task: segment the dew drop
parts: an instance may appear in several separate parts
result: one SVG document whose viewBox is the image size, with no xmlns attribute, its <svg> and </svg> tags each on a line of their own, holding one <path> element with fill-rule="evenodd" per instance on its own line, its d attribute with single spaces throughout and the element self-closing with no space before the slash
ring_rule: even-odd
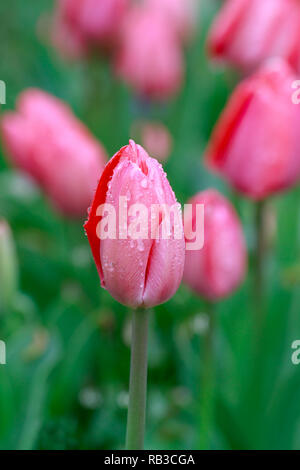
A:
<svg viewBox="0 0 300 470">
<path fill-rule="evenodd" d="M 143 252 L 144 250 L 144 244 L 142 240 L 140 239 L 138 239 L 138 251 Z"/>
<path fill-rule="evenodd" d="M 147 180 L 145 177 L 141 182 L 142 189 L 143 188 L 145 188 L 146 189 L 148 185 Z"/>
</svg>

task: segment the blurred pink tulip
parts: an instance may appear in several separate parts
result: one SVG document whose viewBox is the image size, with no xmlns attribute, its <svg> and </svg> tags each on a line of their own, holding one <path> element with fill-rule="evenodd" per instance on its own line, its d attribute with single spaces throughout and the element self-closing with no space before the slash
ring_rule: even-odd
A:
<svg viewBox="0 0 300 470">
<path fill-rule="evenodd" d="M 165 15 L 168 21 L 174 28 L 180 39 L 189 39 L 194 31 L 197 20 L 198 8 L 198 0 L 146 0 L 146 4 L 152 8 L 156 8 L 160 12 Z"/>
<path fill-rule="evenodd" d="M 204 245 L 202 249 L 197 251 L 186 251 L 184 274 L 184 282 L 193 290 L 198 294 L 212 301 L 216 301 L 230 294 L 240 285 L 244 278 L 247 264 L 246 246 L 242 229 L 241 224 L 235 211 L 229 201 L 215 190 L 211 189 L 199 193 L 192 198 L 189 202 L 195 209 L 196 204 L 204 204 Z M 194 211 L 189 206 L 187 215 L 185 212 L 185 234 L 187 239 L 191 239 L 192 231 L 190 234 L 188 227 L 192 230 L 198 229 L 194 226 Z"/>
<path fill-rule="evenodd" d="M 183 60 L 181 48 L 175 32 L 165 15 L 162 15 L 154 9 L 145 7 L 135 7 L 127 16 L 122 33 L 120 48 L 116 61 L 116 69 L 118 74 L 135 89 L 138 94 L 158 100 L 166 99 L 178 92 L 183 76 Z"/>
<path fill-rule="evenodd" d="M 292 103 L 292 85 L 295 79 L 289 66 L 282 59 L 271 59 L 255 74 L 238 85 L 225 108 L 213 132 L 206 154 L 206 162 L 210 167 L 218 172 L 237 190 L 255 200 L 260 200 L 272 194 L 290 187 L 297 182 L 300 176 L 300 142 L 299 138 L 300 118 L 300 107 Z"/>
<path fill-rule="evenodd" d="M 138 137 L 146 151 L 155 158 L 161 162 L 165 162 L 170 155 L 172 150 L 173 140 L 171 135 L 167 127 L 163 124 L 157 121 L 141 121 L 134 122 L 132 129 L 132 135 Z"/>
<path fill-rule="evenodd" d="M 75 57 L 83 55 L 92 49 L 108 49 L 117 44 L 121 26 L 129 5 L 129 0 L 58 0 L 56 10 L 54 14 L 54 22 L 52 36 L 54 44 L 61 50 L 63 54 Z"/>
<path fill-rule="evenodd" d="M 132 307 L 150 307 L 164 302 L 174 295 L 180 284 L 183 272 L 185 247 L 180 210 L 176 204 L 176 199 L 163 170 L 157 160 L 150 158 L 142 147 L 130 141 L 129 145 L 123 148 L 109 161 L 104 170 L 98 186 L 85 228 L 100 277 L 102 287 L 106 288 L 117 301 Z M 171 233 L 168 239 L 161 237 L 155 239 L 151 237 L 149 228 L 152 218 L 151 207 L 162 204 L 172 206 L 176 205 L 177 221 L 181 229 L 181 235 L 179 239 L 174 236 L 174 219 L 171 223 Z M 143 205 L 147 210 L 145 221 L 149 222 L 147 231 L 141 230 L 141 238 L 136 239 L 130 232 L 128 225 L 120 221 L 120 198 L 126 198 L 128 205 L 128 222 L 135 218 L 130 212 L 136 204 Z M 117 216 L 116 225 L 118 229 L 115 238 L 111 237 L 103 238 L 99 237 L 98 230 L 100 220 L 99 209 L 104 204 L 108 204 L 115 209 Z M 127 235 L 121 237 L 121 230 L 129 231 Z M 157 224 L 157 230 L 161 225 L 161 218 Z"/>
<path fill-rule="evenodd" d="M 55 97 L 37 89 L 28 89 L 19 96 L 16 112 L 10 112 L 4 113 L 1 122 L 2 137 L 4 146 L 13 163 L 32 177 L 44 190 L 55 206 L 63 213 L 70 216 L 82 216 L 91 202 L 92 198 L 106 161 L 106 155 L 104 149 L 72 113 L 68 106 Z"/>
<path fill-rule="evenodd" d="M 294 64 L 295 55 L 299 49 L 300 11 L 300 4 L 298 0 L 226 0 L 214 22 L 208 38 L 208 46 L 210 54 L 214 57 L 233 64 L 247 71 L 255 68 L 265 59 L 279 55 Z"/>
<path fill-rule="evenodd" d="M 71 60 L 78 60 L 85 56 L 89 54 L 89 49 L 82 35 L 75 31 L 71 29 L 67 23 L 63 22 L 61 17 L 57 13 L 52 21 L 50 34 L 52 43 L 55 48 L 59 51 L 61 56 L 66 59 Z"/>
</svg>

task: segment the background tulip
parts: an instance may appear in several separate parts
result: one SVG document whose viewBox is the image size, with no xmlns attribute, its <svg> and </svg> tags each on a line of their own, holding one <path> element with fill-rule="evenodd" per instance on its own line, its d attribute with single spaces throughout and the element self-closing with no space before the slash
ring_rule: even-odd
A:
<svg viewBox="0 0 300 470">
<path fill-rule="evenodd" d="M 78 60 L 89 54 L 89 49 L 87 44 L 82 35 L 78 30 L 74 30 L 68 23 L 69 22 L 64 21 L 58 8 L 53 17 L 50 21 L 51 26 L 50 33 L 50 39 L 52 44 L 59 52 L 61 56 L 67 59 L 72 60 Z M 39 34 L 42 35 L 43 33 L 39 28 Z M 43 17 L 41 21 L 45 21 Z"/>
<path fill-rule="evenodd" d="M 165 15 L 160 14 L 157 9 L 140 6 L 133 9 L 127 16 L 122 33 L 120 49 L 117 55 L 116 64 L 116 69 L 118 74 L 135 89 L 138 94 L 155 99 L 165 99 L 171 96 L 177 92 L 182 82 L 183 72 L 183 61 L 181 48 L 175 32 Z"/>
<path fill-rule="evenodd" d="M 207 326 L 204 332 L 201 342 L 201 381 L 198 387 L 198 400 L 200 411 L 198 428 L 199 432 L 198 445 L 200 449 L 210 448 L 213 435 L 210 423 L 214 416 L 216 368 L 216 356 L 215 343 L 217 334 L 216 327 L 217 319 L 216 302 L 232 293 L 241 283 L 245 276 L 247 260 L 246 247 L 241 223 L 231 203 L 223 196 L 215 190 L 209 189 L 195 195 L 189 202 L 190 206 L 185 206 L 184 222 L 186 239 L 189 243 L 193 241 L 192 236 L 197 232 L 204 230 L 204 243 L 202 249 L 194 250 L 186 250 L 184 274 L 184 282 L 200 296 L 206 299 Z M 198 204 L 204 205 L 204 226 L 200 226 L 196 214 L 196 208 Z"/>
<path fill-rule="evenodd" d="M 3 142 L 8 154 L 15 165 L 30 175 L 44 190 L 54 205 L 65 214 L 71 216 L 82 216 L 89 205 L 104 166 L 106 157 L 102 147 L 76 118 L 68 107 L 58 99 L 37 89 L 28 89 L 20 95 L 17 105 L 17 111 L 4 113 L 1 122 L 1 127 Z"/>
<path fill-rule="evenodd" d="M 117 43 L 120 28 L 129 5 L 129 0 L 58 0 L 54 17 L 53 28 L 53 40 L 56 46 L 68 55 L 75 56 L 79 56 L 94 48 L 99 49 L 104 49 L 109 48 Z"/>
<path fill-rule="evenodd" d="M 300 18 L 300 6 L 298 0 L 226 0 L 213 24 L 208 39 L 208 48 L 211 55 L 216 58 L 233 64 L 245 70 L 250 70 L 259 65 L 265 59 L 276 56 L 281 56 L 295 65 L 297 61 L 294 56 L 298 56 Z"/>
<path fill-rule="evenodd" d="M 181 39 L 189 39 L 193 32 L 197 20 L 198 6 L 198 0 L 146 0 L 146 4 L 153 8 L 158 9 L 162 14 L 166 15 L 168 21 L 173 27 L 176 32 Z"/>
<path fill-rule="evenodd" d="M 110 239 L 100 240 L 96 233 L 97 225 L 100 219 L 97 215 L 97 209 L 101 204 L 108 203 L 113 205 L 117 214 L 117 228 L 119 223 L 119 197 L 126 197 L 128 201 L 128 210 L 132 204 L 140 203 L 145 205 L 149 212 L 148 222 L 150 227 L 151 222 L 150 205 L 159 204 L 166 204 L 170 206 L 176 204 L 176 199 L 160 164 L 154 159 L 150 158 L 142 147 L 131 141 L 129 145 L 123 148 L 109 161 L 102 175 L 85 228 L 89 239 L 102 284 L 117 301 L 132 307 L 150 307 L 164 302 L 174 295 L 181 281 L 184 263 L 184 237 L 176 239 L 173 233 L 169 239 L 153 240 L 148 229 L 148 236 L 136 240 L 129 236 L 125 239 L 120 239 L 117 232 L 117 239 Z"/>
<path fill-rule="evenodd" d="M 212 134 L 206 153 L 206 161 L 209 167 L 220 173 L 235 189 L 256 200 L 262 199 L 274 193 L 290 187 L 300 178 L 300 159 L 298 131 L 299 127 L 300 108 L 292 103 L 292 85 L 294 78 L 292 71 L 286 63 L 279 59 L 273 59 L 266 64 L 256 73 L 236 87 Z"/>
<path fill-rule="evenodd" d="M 195 227 L 195 204 L 204 204 L 204 245 L 201 250 L 193 251 L 186 251 L 184 274 L 184 282 L 198 294 L 212 301 L 215 301 L 228 295 L 235 290 L 244 279 L 246 268 L 246 247 L 241 224 L 233 207 L 226 198 L 214 190 L 207 190 L 197 194 L 188 202 L 194 207 L 193 211 L 188 208 L 188 214 L 185 214 L 185 234 L 187 239 L 191 238 L 188 227 L 199 230 L 203 228 Z"/>
<path fill-rule="evenodd" d="M 166 162 L 172 151 L 173 139 L 167 127 L 162 123 L 158 121 L 151 121 L 142 120 L 134 122 L 131 131 L 133 137 L 137 136 L 137 138 L 148 153 L 161 162 Z"/>
</svg>

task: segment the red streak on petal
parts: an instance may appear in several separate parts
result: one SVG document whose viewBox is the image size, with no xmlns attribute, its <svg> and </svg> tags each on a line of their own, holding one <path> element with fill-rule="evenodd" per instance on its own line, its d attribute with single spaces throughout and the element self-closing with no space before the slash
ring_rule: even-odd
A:
<svg viewBox="0 0 300 470">
<path fill-rule="evenodd" d="M 228 107 L 225 108 L 212 135 L 211 142 L 206 151 L 206 161 L 208 165 L 217 168 L 222 166 L 222 162 L 231 140 L 235 134 L 235 132 L 243 118 L 253 97 L 253 90 L 252 86 L 248 87 L 248 91 L 246 84 L 241 84 L 239 90 L 238 88 L 232 97 Z"/>
<path fill-rule="evenodd" d="M 118 164 L 121 158 L 123 153 L 127 146 L 121 148 L 119 152 L 113 156 L 106 166 L 102 174 L 96 191 L 94 197 L 89 213 L 88 219 L 84 225 L 85 230 L 91 247 L 93 256 L 95 261 L 98 272 L 102 283 L 104 278 L 101 264 L 100 253 L 100 240 L 98 237 L 96 232 L 100 217 L 96 215 L 97 210 L 100 205 L 106 203 L 106 196 L 108 188 L 108 184 L 113 174 L 115 168 Z"/>
</svg>

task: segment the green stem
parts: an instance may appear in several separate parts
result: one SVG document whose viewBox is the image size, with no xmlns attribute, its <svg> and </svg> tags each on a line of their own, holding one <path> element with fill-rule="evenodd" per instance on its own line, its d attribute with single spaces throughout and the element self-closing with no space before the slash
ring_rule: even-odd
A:
<svg viewBox="0 0 300 470">
<path fill-rule="evenodd" d="M 261 201 L 256 203 L 256 237 L 255 270 L 254 288 L 255 308 L 255 325 L 258 335 L 260 335 L 261 329 L 264 321 L 265 307 L 264 303 L 265 287 L 265 252 L 266 248 L 265 233 L 265 217 L 266 201 Z"/>
<path fill-rule="evenodd" d="M 149 314 L 148 310 L 138 309 L 133 312 L 132 323 L 131 359 L 130 373 L 129 400 L 127 423 L 126 444 L 126 449 L 131 450 L 142 450 L 144 447 L 145 417 L 146 405 L 147 373 L 147 355 L 148 333 L 148 318 Z"/>
<path fill-rule="evenodd" d="M 261 409 L 260 407 L 262 395 L 262 380 L 264 372 L 262 358 L 264 353 L 263 330 L 265 318 L 265 289 L 266 285 L 265 278 L 265 261 L 267 245 L 266 240 L 266 224 L 265 220 L 267 205 L 266 201 L 260 201 L 255 204 L 255 216 L 256 238 L 254 273 L 253 294 L 253 350 L 252 370 L 249 371 L 250 382 L 247 400 L 247 405 L 250 411 L 248 426 L 251 431 L 257 434 L 257 429 L 259 429 L 261 416 Z"/>
<path fill-rule="evenodd" d="M 201 376 L 200 389 L 200 429 L 199 448 L 202 450 L 209 449 L 211 440 L 211 432 L 214 410 L 214 396 L 215 374 L 214 340 L 215 332 L 215 303 L 209 302 L 207 308 L 209 319 L 209 324 L 205 335 L 203 347 L 203 352 L 202 356 L 203 360 L 203 364 Z"/>
</svg>

